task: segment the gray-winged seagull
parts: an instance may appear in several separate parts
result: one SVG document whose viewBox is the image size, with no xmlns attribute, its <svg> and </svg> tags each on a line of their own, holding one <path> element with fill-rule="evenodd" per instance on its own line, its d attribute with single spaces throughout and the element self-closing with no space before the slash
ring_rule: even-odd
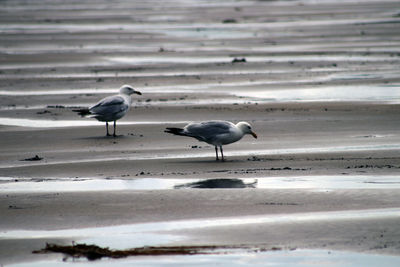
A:
<svg viewBox="0 0 400 267">
<path fill-rule="evenodd" d="M 113 136 L 116 137 L 116 121 L 124 116 L 128 111 L 131 105 L 132 100 L 130 94 L 136 94 L 141 95 L 141 92 L 135 90 L 129 85 L 123 85 L 119 90 L 119 94 L 107 97 L 102 99 L 96 104 L 88 108 L 73 110 L 83 117 L 95 118 L 99 121 L 106 122 L 106 128 L 107 136 L 110 136 L 108 129 L 108 122 L 114 121 L 114 131 Z"/>
<path fill-rule="evenodd" d="M 250 124 L 246 122 L 240 122 L 236 124 L 226 121 L 204 121 L 206 122 L 194 123 L 190 123 L 183 128 L 166 128 L 165 132 L 170 133 L 175 135 L 186 136 L 195 138 L 200 141 L 202 141 L 215 146 L 216 156 L 216 160 L 219 160 L 218 155 L 218 146 L 220 149 L 223 162 L 224 160 L 222 145 L 233 143 L 240 140 L 245 134 L 251 134 L 255 139 L 258 136 L 253 132 Z"/>
</svg>

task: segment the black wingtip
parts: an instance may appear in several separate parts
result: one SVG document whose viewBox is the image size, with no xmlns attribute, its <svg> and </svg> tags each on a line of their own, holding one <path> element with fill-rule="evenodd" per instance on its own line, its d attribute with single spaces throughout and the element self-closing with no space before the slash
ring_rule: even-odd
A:
<svg viewBox="0 0 400 267">
<path fill-rule="evenodd" d="M 166 128 L 166 130 L 164 130 L 164 132 L 169 133 L 176 135 L 184 135 L 183 133 L 183 129 L 181 128 Z"/>
<path fill-rule="evenodd" d="M 75 109 L 71 111 L 75 112 L 79 113 L 77 114 L 80 115 L 82 117 L 89 115 L 90 115 L 90 112 L 88 108 L 84 108 L 80 109 Z"/>
</svg>

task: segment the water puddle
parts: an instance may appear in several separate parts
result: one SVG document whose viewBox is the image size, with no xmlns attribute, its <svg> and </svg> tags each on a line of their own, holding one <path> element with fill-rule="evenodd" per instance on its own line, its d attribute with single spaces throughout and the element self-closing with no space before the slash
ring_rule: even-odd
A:
<svg viewBox="0 0 400 267">
<path fill-rule="evenodd" d="M 104 122 L 100 122 L 96 120 L 92 119 L 82 120 L 54 120 L 34 119 L 12 118 L 0 117 L 0 125 L 11 126 L 27 127 L 40 128 L 49 128 L 72 127 L 101 126 L 105 126 Z M 188 121 L 154 121 L 152 122 L 148 121 L 144 122 L 132 121 L 118 121 L 118 125 L 154 125 L 158 124 L 162 125 L 171 124 L 179 124 L 188 123 Z"/>
<path fill-rule="evenodd" d="M 379 266 L 392 267 L 396 267 L 400 265 L 400 256 L 392 256 L 341 251 L 317 250 L 301 250 L 303 249 L 260 252 L 248 251 L 244 249 L 237 251 L 230 251 L 228 250 L 224 253 L 205 255 L 165 256 L 149 257 L 141 256 L 115 260 L 107 259 L 94 262 L 81 261 L 77 260 L 71 261 L 43 261 L 6 265 L 12 267 L 42 267 L 65 266 L 74 266 L 78 267 L 85 266 L 107 267 L 112 265 L 116 267 L 133 266 L 169 266 L 173 267 L 178 266 L 230 266 L 234 267 L 245 266 L 259 266 L 302 267 L 319 266 L 342 267 L 374 267 Z"/>
<path fill-rule="evenodd" d="M 366 102 L 370 101 L 377 102 L 400 102 L 400 94 L 399 85 L 387 86 L 377 86 L 361 85 L 343 86 L 337 85 L 339 86 L 330 86 L 294 89 L 270 90 L 255 89 L 243 90 L 234 90 L 232 94 L 243 97 L 248 97 L 262 100 L 268 102 L 309 102 L 336 101 L 340 102 L 343 101 L 360 102 L 358 101 Z M 350 90 L 352 93 L 348 94 Z"/>
<path fill-rule="evenodd" d="M 45 105 L 8 105 L 6 106 L 0 106 L 0 111 L 5 110 L 27 110 L 44 109 L 48 107 Z"/>
<path fill-rule="evenodd" d="M 203 70 L 195 71 L 191 70 L 173 71 L 163 70 L 158 72 L 150 71 L 130 71 L 118 72 L 118 78 L 141 77 L 178 77 L 187 76 L 228 75 L 232 76 L 241 75 L 277 74 L 282 74 L 299 73 L 299 70 L 295 69 L 268 69 L 264 70 L 256 69 L 247 69 L 233 70 L 227 69 L 221 70 L 216 69 L 212 70 Z M 50 73 L 41 73 L 19 74 L 2 74 L 2 79 L 30 79 L 39 78 L 43 79 L 46 78 L 50 79 L 59 78 L 95 78 L 99 77 L 104 78 L 115 78 L 117 71 L 110 70 L 106 71 L 101 71 L 101 74 L 97 73 L 56 73 L 58 74 Z M 306 71 L 313 73 L 318 72 L 324 73 L 329 72 L 343 71 L 343 69 L 338 67 L 334 68 L 314 68 Z"/>
<path fill-rule="evenodd" d="M 245 182 L 244 179 L 232 179 L 226 178 L 224 179 L 209 179 L 199 180 L 194 182 L 190 182 L 182 184 L 177 184 L 173 187 L 176 189 L 190 188 L 207 189 L 211 189 L 218 188 L 216 189 L 227 188 L 256 188 L 257 186 L 257 179 L 252 182 Z"/>
<path fill-rule="evenodd" d="M 113 23 L 81 24 L 77 25 L 64 23 L 60 24 L 24 23 L 15 23 L 2 25 L 0 32 L 4 34 L 19 33 L 50 33 L 54 34 L 59 33 L 83 33 L 103 31 L 131 31 L 154 34 L 161 34 L 184 37 L 194 37 L 198 36 L 203 38 L 205 34 L 211 34 L 207 37 L 211 38 L 223 32 L 231 32 L 234 38 L 240 37 L 251 28 L 253 33 L 256 30 L 264 30 L 290 27 L 295 28 L 312 27 L 316 26 L 321 27 L 328 27 L 334 25 L 378 24 L 385 23 L 398 23 L 400 19 L 396 18 L 359 18 L 355 19 L 303 20 L 274 22 L 252 23 L 182 23 L 178 24 L 160 23 L 131 23 L 117 24 Z M 284 31 L 278 31 L 275 36 L 285 36 L 288 34 Z M 289 32 L 290 35 L 295 33 Z M 238 4 L 235 1 L 235 6 Z M 242 36 L 247 37 L 248 35 Z"/>
<path fill-rule="evenodd" d="M 229 27 L 212 27 L 211 25 L 208 27 L 201 26 L 194 28 L 184 28 L 157 30 L 152 30 L 149 32 L 153 33 L 162 34 L 170 36 L 174 38 L 193 38 L 213 40 L 228 39 L 239 39 L 252 38 L 256 34 L 252 31 L 245 30 L 240 28 Z"/>
<path fill-rule="evenodd" d="M 205 96 L 207 97 L 203 98 L 186 99 L 182 98 L 177 99 L 175 98 L 170 100 L 166 99 L 151 100 L 150 98 L 143 101 L 133 103 L 136 107 L 151 106 L 161 107 L 170 106 L 180 106 L 189 107 L 198 106 L 213 105 L 217 104 L 222 105 L 256 104 L 256 100 L 251 100 L 244 98 L 238 98 L 233 96 L 229 97 L 221 98 L 216 97 L 214 98 Z M 53 109 L 61 109 L 70 110 L 74 107 L 88 107 L 94 104 L 92 103 L 76 103 L 73 107 L 67 104 L 53 105 L 18 105 L 0 106 L 0 111 L 5 110 L 15 110 L 13 111 L 22 110 L 35 110 L 36 114 L 40 114 L 40 112 L 47 112 Z M 46 111 L 37 111 L 40 110 L 45 110 L 50 109 Z"/>
<path fill-rule="evenodd" d="M 272 102 L 277 103 L 281 102 L 334 101 L 372 101 L 376 102 L 381 101 L 385 102 L 390 101 L 400 101 L 400 95 L 399 84 L 382 85 L 349 85 L 345 86 L 341 85 L 334 86 L 310 87 L 299 88 L 298 86 L 292 88 L 282 89 L 265 89 L 265 86 L 284 84 L 307 84 L 311 82 L 309 79 L 300 79 L 302 78 L 288 81 L 276 80 L 266 80 L 244 81 L 217 83 L 188 84 L 178 85 L 147 86 L 140 91 L 149 94 L 183 93 L 188 94 L 193 93 L 206 95 L 210 93 L 217 94 L 228 95 L 236 97 L 245 97 L 266 103 Z M 115 88 L 98 89 L 88 88 L 71 90 L 69 89 L 51 90 L 0 90 L 0 96 L 31 96 L 54 95 L 71 95 L 94 94 L 115 94 Z M 375 77 L 371 74 L 347 75 L 341 75 L 331 75 L 314 78 L 312 82 L 327 82 L 337 79 L 358 79 L 361 77 Z M 382 77 L 388 77 L 393 74 L 384 73 L 382 74 L 374 74 Z M 192 103 L 199 104 L 195 101 L 191 101 Z M 349 95 L 349 91 L 355 92 Z M 188 101 L 182 100 L 183 103 Z M 225 101 L 221 99 L 221 103 Z"/>
<path fill-rule="evenodd" d="M 4 177 L 0 178 L 0 191 L 3 193 L 68 192 L 103 191 L 134 190 L 161 190 L 184 189 L 220 189 L 224 188 L 243 189 L 247 188 L 264 189 L 303 189 L 324 190 L 347 189 L 400 189 L 400 176 L 363 175 L 357 176 L 351 175 L 342 175 L 340 176 L 297 176 L 275 177 L 252 178 L 240 179 L 229 178 L 201 179 L 175 179 L 153 178 L 144 178 L 127 180 L 117 179 L 81 179 L 77 180 L 69 179 L 58 179 L 38 180 L 23 178 L 14 178 Z"/>
<path fill-rule="evenodd" d="M 116 94 L 117 90 L 115 88 L 113 89 L 98 89 L 88 88 L 84 88 L 82 89 L 77 89 L 45 90 L 23 90 L 19 91 L 9 90 L 0 90 L 0 95 L 7 96 L 32 96 L 53 95 L 69 95 L 90 94 Z"/>
<path fill-rule="evenodd" d="M 275 55 L 273 56 L 246 56 L 246 62 L 253 63 L 267 62 L 272 63 L 299 62 L 341 62 L 339 61 L 348 62 L 356 62 L 360 61 L 365 62 L 376 62 L 388 60 L 393 61 L 400 61 L 400 57 L 392 57 L 389 55 L 355 55 L 351 56 L 347 55 L 291 55 L 285 56 Z M 210 57 L 204 56 L 200 57 L 188 56 L 184 57 L 174 56 L 139 56 L 135 57 L 112 57 L 104 58 L 112 62 L 136 65 L 168 64 L 202 64 L 231 63 L 234 58 L 227 56 L 216 56 Z"/>
<path fill-rule="evenodd" d="M 58 238 L 69 239 L 74 238 L 81 243 L 93 243 L 100 246 L 107 246 L 111 249 L 125 249 L 138 246 L 137 242 L 144 243 L 138 237 L 145 235 L 157 235 L 156 239 L 146 245 L 160 245 L 158 236 L 164 236 L 166 241 L 171 238 L 168 242 L 185 239 L 186 238 L 175 233 L 183 230 L 200 229 L 216 227 L 239 226 L 257 224 L 279 224 L 288 223 L 329 222 L 347 220 L 386 219 L 400 219 L 400 208 L 386 208 L 384 209 L 355 210 L 320 212 L 309 212 L 289 214 L 272 214 L 256 216 L 225 217 L 217 218 L 196 219 L 146 223 L 138 224 L 112 226 L 74 229 L 52 230 L 17 230 L 1 231 L 0 239 L 18 239 L 29 238 L 33 239 L 42 238 Z"/>
<path fill-rule="evenodd" d="M 194 84 L 155 86 L 146 86 L 142 91 L 148 94 L 151 93 L 155 94 L 160 93 L 164 94 L 171 93 L 183 93 L 188 94 L 192 93 L 201 94 L 210 94 L 208 93 L 227 95 L 237 97 L 245 97 L 265 103 L 294 102 L 349 101 L 357 102 L 361 101 L 366 102 L 370 101 L 377 102 L 400 102 L 400 95 L 399 84 L 383 85 L 346 85 L 310 87 L 296 87 L 284 89 L 265 89 L 265 86 L 284 84 L 288 85 L 295 84 L 308 84 L 311 82 L 328 82 L 335 79 L 359 79 L 360 75 L 328 75 L 330 76 L 315 78 L 311 81 L 308 79 L 296 79 L 288 81 L 276 80 L 265 80 L 215 83 Z M 115 94 L 115 88 L 111 89 L 97 89 L 83 88 L 78 90 L 60 89 L 62 90 L 26 90 L 22 91 L 0 90 L 0 95 L 7 96 L 31 96 L 54 95 L 106 94 Z M 388 74 L 378 74 L 382 77 L 391 76 Z M 371 74 L 364 77 L 373 77 Z M 349 95 L 349 91 L 355 92 Z M 221 103 L 225 102 L 221 99 Z"/>
<path fill-rule="evenodd" d="M 147 178 L 143 179 L 124 180 L 116 179 L 83 179 L 77 180 L 65 179 L 51 180 L 29 181 L 18 178 L 16 183 L 14 178 L 4 178 L 0 178 L 0 191 L 2 192 L 71 192 L 94 191 L 105 191 L 128 190 L 158 190 L 173 189 L 178 184 L 185 182 L 195 182 L 198 180 L 192 179 L 193 180 Z"/>
</svg>

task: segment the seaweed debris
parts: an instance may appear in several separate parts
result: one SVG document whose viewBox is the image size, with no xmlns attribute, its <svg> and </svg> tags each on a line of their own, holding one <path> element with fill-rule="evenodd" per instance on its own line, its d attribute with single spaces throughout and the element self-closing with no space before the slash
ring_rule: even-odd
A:
<svg viewBox="0 0 400 267">
<path fill-rule="evenodd" d="M 237 247 L 215 246 L 156 246 L 158 247 L 148 246 L 123 250 L 111 250 L 107 247 L 103 248 L 96 245 L 79 244 L 75 243 L 66 246 L 46 243 L 46 247 L 43 249 L 34 251 L 31 253 L 38 254 L 50 253 L 52 252 L 65 254 L 74 258 L 85 257 L 91 261 L 100 259 L 104 257 L 113 258 L 124 258 L 130 256 L 150 256 L 173 255 L 184 255 L 207 254 L 216 253 L 215 249 L 232 249 Z"/>
<path fill-rule="evenodd" d="M 23 159 L 20 161 L 39 161 L 43 159 L 44 158 L 37 156 L 39 155 L 35 155 L 34 157 Z"/>
<path fill-rule="evenodd" d="M 246 58 L 234 58 L 232 61 L 232 63 L 243 63 L 247 62 Z"/>
</svg>

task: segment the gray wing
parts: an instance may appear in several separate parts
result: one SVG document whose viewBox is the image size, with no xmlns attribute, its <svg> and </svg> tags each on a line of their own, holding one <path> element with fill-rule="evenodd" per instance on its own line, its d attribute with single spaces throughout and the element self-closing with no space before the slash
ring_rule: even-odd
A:
<svg viewBox="0 0 400 267">
<path fill-rule="evenodd" d="M 216 137 L 219 135 L 229 134 L 230 133 L 233 126 L 233 124 L 229 122 L 223 121 L 207 121 L 209 122 L 193 123 L 187 125 L 184 129 L 185 134 L 189 136 L 193 137 L 201 141 L 210 142 Z"/>
<path fill-rule="evenodd" d="M 93 106 L 89 109 L 92 114 L 102 115 L 118 113 L 122 111 L 126 110 L 130 107 L 129 106 L 125 101 L 123 97 L 119 96 L 110 96 L 101 100 L 95 105 Z"/>
</svg>

